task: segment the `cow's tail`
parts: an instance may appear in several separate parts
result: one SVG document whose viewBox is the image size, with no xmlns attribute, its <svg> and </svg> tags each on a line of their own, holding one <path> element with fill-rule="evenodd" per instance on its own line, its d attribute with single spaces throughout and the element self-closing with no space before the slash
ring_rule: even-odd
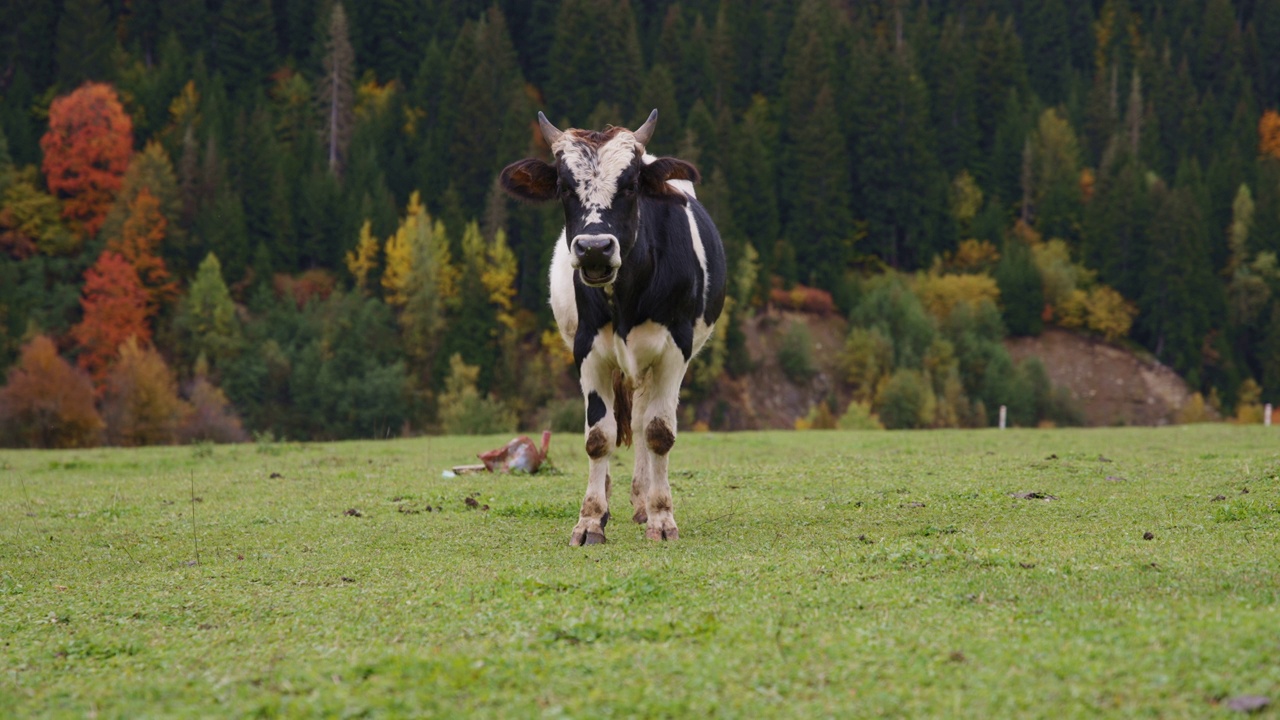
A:
<svg viewBox="0 0 1280 720">
<path fill-rule="evenodd" d="M 631 410 L 633 389 L 631 382 L 618 369 L 613 372 L 614 400 L 614 412 L 617 425 L 617 445 L 630 447 L 632 443 Z"/>
</svg>

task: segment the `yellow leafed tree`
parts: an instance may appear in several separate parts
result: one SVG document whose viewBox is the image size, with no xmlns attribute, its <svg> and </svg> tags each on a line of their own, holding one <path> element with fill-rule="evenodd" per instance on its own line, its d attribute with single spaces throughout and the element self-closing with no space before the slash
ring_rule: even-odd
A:
<svg viewBox="0 0 1280 720">
<path fill-rule="evenodd" d="M 1000 294 L 999 288 L 994 278 L 985 274 L 942 274 L 936 265 L 931 271 L 917 273 L 914 283 L 914 289 L 926 309 L 936 318 L 940 320 L 946 319 L 957 305 L 963 302 L 978 307 L 984 301 L 998 302 Z"/>
<path fill-rule="evenodd" d="M 421 368 L 429 367 L 439 346 L 439 338 L 446 325 L 446 309 L 454 304 L 458 296 L 459 269 L 454 266 L 444 225 L 439 220 L 433 223 L 421 202 L 419 193 L 414 191 L 396 233 L 388 239 L 384 250 L 385 260 L 382 282 L 388 303 L 401 309 L 399 320 L 409 352 Z"/>
<path fill-rule="evenodd" d="M 492 243 L 488 243 L 487 252 L 488 264 L 481 274 L 481 281 L 487 292 L 491 303 L 497 308 L 497 318 L 506 328 L 515 330 L 515 317 L 513 311 L 513 301 L 516 293 L 515 282 L 518 270 L 516 257 L 506 242 L 506 233 L 502 230 L 498 230 Z"/>
<path fill-rule="evenodd" d="M 356 280 L 357 287 L 363 292 L 368 292 L 368 276 L 376 266 L 379 249 L 379 242 L 372 234 L 370 221 L 366 220 L 361 227 L 357 247 L 345 255 L 345 263 L 348 269 Z"/>
</svg>

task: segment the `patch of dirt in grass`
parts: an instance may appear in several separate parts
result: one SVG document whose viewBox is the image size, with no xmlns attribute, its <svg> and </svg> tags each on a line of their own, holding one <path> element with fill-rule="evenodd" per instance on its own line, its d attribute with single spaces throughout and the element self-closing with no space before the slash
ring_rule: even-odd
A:
<svg viewBox="0 0 1280 720">
<path fill-rule="evenodd" d="M 1059 499 L 1056 496 L 1038 491 L 1023 491 L 1025 492 L 1010 493 L 1010 497 L 1017 499 L 1038 499 L 1048 501 Z"/>
</svg>

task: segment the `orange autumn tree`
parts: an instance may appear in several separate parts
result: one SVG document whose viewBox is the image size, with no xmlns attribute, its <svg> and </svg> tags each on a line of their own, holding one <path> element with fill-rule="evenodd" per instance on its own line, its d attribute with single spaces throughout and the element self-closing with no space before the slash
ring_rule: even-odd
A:
<svg viewBox="0 0 1280 720">
<path fill-rule="evenodd" d="M 97 233 L 119 188 L 133 152 L 132 123 L 111 86 L 100 83 L 87 83 L 71 93 L 53 100 L 49 110 L 49 129 L 39 142 L 44 154 L 42 168 L 50 191 L 63 200 L 62 216 L 81 229 L 83 236 L 90 237 Z"/>
<path fill-rule="evenodd" d="M 175 299 L 177 295 L 177 285 L 171 278 L 164 261 L 158 254 L 159 245 L 165 238 L 168 221 L 162 213 L 160 201 L 146 188 L 142 188 L 128 205 L 128 211 L 121 230 L 121 235 L 108 240 L 106 250 L 120 255 L 134 268 L 141 283 L 148 293 L 152 305 L 158 307 Z"/>
<path fill-rule="evenodd" d="M 135 337 L 143 344 L 150 342 L 151 332 L 148 322 L 153 310 L 146 289 L 142 286 L 135 268 L 120 254 L 107 251 L 103 253 L 93 267 L 86 271 L 81 301 L 83 320 L 70 331 L 82 351 L 77 362 L 100 384 L 122 345 L 131 337 Z"/>
<path fill-rule="evenodd" d="M 1266 110 L 1259 121 L 1259 151 L 1261 155 L 1280 161 L 1280 113 L 1274 110 Z"/>
<path fill-rule="evenodd" d="M 53 340 L 40 334 L 23 346 L 19 360 L 8 372 L 7 383 L 0 391 L 0 440 L 6 445 L 46 448 L 71 448 L 97 445 L 104 424 L 94 405 L 93 387 L 88 377 L 59 356 Z"/>
</svg>

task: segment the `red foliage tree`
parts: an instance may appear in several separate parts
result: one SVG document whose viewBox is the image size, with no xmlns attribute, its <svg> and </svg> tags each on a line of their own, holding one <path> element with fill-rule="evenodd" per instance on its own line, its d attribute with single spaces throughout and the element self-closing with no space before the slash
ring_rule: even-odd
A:
<svg viewBox="0 0 1280 720">
<path fill-rule="evenodd" d="M 119 188 L 133 152 L 132 124 L 111 85 L 87 83 L 71 93 L 53 100 L 49 110 L 49 129 L 40 141 L 44 156 L 42 168 L 51 192 L 64 199 L 62 215 L 87 236 L 96 234 Z"/>
<path fill-rule="evenodd" d="M 6 385 L 0 391 L 0 437 L 5 443 L 29 447 L 58 448 L 96 446 L 104 424 L 95 408 L 93 387 L 88 377 L 59 356 L 52 340 L 42 335 L 34 338 L 22 348 L 19 361 L 9 372 Z"/>
<path fill-rule="evenodd" d="M 128 212 L 119 237 L 109 239 L 105 249 L 120 255 L 135 268 L 140 281 L 149 294 L 152 304 L 157 307 L 177 297 L 177 286 L 171 279 L 164 260 L 157 254 L 160 244 L 165 238 L 168 221 L 161 212 L 160 201 L 146 188 L 142 188 L 128 206 Z"/>
<path fill-rule="evenodd" d="M 122 344 L 131 337 L 136 337 L 143 344 L 150 342 L 151 334 L 148 322 L 153 310 L 146 291 L 140 283 L 136 269 L 121 255 L 107 251 L 102 254 L 93 267 L 86 271 L 81 301 L 84 319 L 70 331 L 82 350 L 78 364 L 88 371 L 96 382 L 100 383 Z"/>
</svg>

